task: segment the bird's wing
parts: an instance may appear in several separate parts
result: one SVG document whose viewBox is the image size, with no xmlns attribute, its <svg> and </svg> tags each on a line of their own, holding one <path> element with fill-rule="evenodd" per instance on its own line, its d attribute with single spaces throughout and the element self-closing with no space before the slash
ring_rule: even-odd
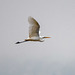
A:
<svg viewBox="0 0 75 75">
<path fill-rule="evenodd" d="M 29 30 L 29 38 L 34 37 L 39 37 L 39 30 L 40 26 L 36 20 L 34 18 L 30 17 L 28 19 L 29 25 L 30 23 Z"/>
</svg>

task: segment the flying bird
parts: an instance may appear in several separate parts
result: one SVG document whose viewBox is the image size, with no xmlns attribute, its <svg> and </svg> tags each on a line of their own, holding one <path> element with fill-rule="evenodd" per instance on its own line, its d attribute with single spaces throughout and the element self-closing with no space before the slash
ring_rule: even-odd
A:
<svg viewBox="0 0 75 75">
<path fill-rule="evenodd" d="M 45 37 L 39 36 L 39 32 L 40 26 L 38 22 L 32 17 L 30 17 L 32 16 L 28 17 L 28 21 L 30 25 L 29 28 L 29 35 L 28 39 L 24 39 L 26 40 L 20 42 L 16 42 L 16 44 L 18 44 L 29 41 L 36 41 L 43 42 L 44 40 L 44 38 L 52 38 L 50 37 Z"/>
</svg>

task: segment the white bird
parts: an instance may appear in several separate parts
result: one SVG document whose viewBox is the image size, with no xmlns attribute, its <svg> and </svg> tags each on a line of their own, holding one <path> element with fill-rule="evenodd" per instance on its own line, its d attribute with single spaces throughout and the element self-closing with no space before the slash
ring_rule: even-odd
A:
<svg viewBox="0 0 75 75">
<path fill-rule="evenodd" d="M 39 32 L 40 26 L 39 24 L 34 18 L 30 17 L 28 19 L 29 25 L 30 23 L 29 30 L 29 35 L 28 39 L 24 39 L 26 40 L 20 42 L 16 42 L 16 44 L 22 43 L 28 41 L 36 41 L 43 42 L 44 40 L 42 39 L 47 38 L 52 38 L 50 37 L 43 37 L 39 36 Z"/>
</svg>

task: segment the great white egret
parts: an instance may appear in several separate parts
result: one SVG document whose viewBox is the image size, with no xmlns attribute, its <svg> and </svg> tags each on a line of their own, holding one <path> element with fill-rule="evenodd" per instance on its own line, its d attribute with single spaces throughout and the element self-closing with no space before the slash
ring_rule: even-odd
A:
<svg viewBox="0 0 75 75">
<path fill-rule="evenodd" d="M 39 36 L 39 32 L 40 26 L 38 22 L 33 18 L 30 16 L 29 18 L 28 16 L 28 21 L 30 25 L 29 28 L 29 35 L 28 39 L 24 39 L 26 40 L 20 42 L 16 42 L 16 44 L 22 43 L 28 41 L 36 41 L 43 42 L 44 40 L 42 39 L 47 38 L 52 38 L 50 37 L 43 37 Z"/>
</svg>

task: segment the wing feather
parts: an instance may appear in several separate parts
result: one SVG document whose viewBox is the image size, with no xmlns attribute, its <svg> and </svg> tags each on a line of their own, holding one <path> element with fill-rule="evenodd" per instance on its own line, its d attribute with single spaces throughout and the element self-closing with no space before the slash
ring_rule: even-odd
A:
<svg viewBox="0 0 75 75">
<path fill-rule="evenodd" d="M 40 25 L 39 24 L 34 18 L 30 17 L 28 19 L 29 25 L 30 23 L 29 30 L 29 38 L 34 37 L 39 37 L 39 33 Z"/>
</svg>

